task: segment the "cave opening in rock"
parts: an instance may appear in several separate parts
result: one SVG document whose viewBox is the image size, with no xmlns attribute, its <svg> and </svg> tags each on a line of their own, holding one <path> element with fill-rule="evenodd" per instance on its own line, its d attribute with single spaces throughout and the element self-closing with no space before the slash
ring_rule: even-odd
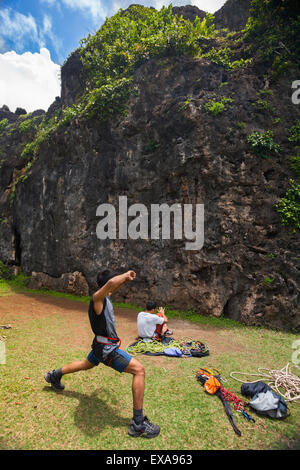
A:
<svg viewBox="0 0 300 470">
<path fill-rule="evenodd" d="M 21 248 L 21 236 L 19 232 L 15 227 L 14 230 L 14 242 L 15 260 L 15 265 L 20 266 L 21 264 L 22 249 Z"/>
<path fill-rule="evenodd" d="M 225 304 L 223 308 L 222 315 L 223 318 L 227 318 L 236 321 L 240 321 L 240 308 L 238 304 L 238 298 L 236 295 L 232 295 L 234 296 L 229 297 Z"/>
<path fill-rule="evenodd" d="M 222 316 L 225 318 L 230 318 L 229 303 L 229 299 L 228 299 L 223 308 Z"/>
</svg>

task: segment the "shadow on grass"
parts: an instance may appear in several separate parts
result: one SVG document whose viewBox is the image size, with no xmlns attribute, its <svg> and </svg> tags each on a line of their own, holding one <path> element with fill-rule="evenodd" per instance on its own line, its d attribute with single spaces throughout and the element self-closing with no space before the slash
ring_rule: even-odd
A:
<svg viewBox="0 0 300 470">
<path fill-rule="evenodd" d="M 0 438 L 0 450 L 22 450 L 21 446 L 12 439 L 7 440 L 1 437 Z"/>
<path fill-rule="evenodd" d="M 300 439 L 298 435 L 296 439 L 291 439 L 287 442 L 279 442 L 274 445 L 272 449 L 273 450 L 300 450 Z"/>
<path fill-rule="evenodd" d="M 97 389 L 90 395 L 84 394 L 74 391 L 70 391 L 56 392 L 50 387 L 45 386 L 42 390 L 48 393 L 53 393 L 68 398 L 77 399 L 79 402 L 78 406 L 75 411 L 74 418 L 75 425 L 83 432 L 90 437 L 92 437 L 102 432 L 107 427 L 129 427 L 129 420 L 120 416 L 116 411 L 103 400 L 97 396 L 99 392 L 100 394 L 110 396 L 112 392 L 105 389 Z M 111 402 L 116 403 L 117 401 L 113 396 Z"/>
</svg>

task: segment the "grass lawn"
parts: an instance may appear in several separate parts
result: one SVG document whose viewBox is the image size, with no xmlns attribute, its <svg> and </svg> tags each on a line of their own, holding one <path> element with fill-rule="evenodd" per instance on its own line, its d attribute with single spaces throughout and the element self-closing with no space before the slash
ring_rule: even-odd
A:
<svg viewBox="0 0 300 470">
<path fill-rule="evenodd" d="M 229 320 L 197 317 L 190 312 L 181 315 L 177 312 L 169 312 L 170 324 L 176 339 L 187 337 L 203 341 L 210 347 L 211 355 L 203 358 L 180 359 L 176 358 L 137 356 L 146 368 L 146 387 L 144 409 L 150 420 L 161 426 L 161 434 L 152 440 L 131 438 L 127 434 L 128 425 L 132 416 L 131 380 L 130 374 L 120 374 L 102 365 L 89 371 L 66 376 L 62 380 L 66 387 L 63 393 L 55 393 L 43 379 L 45 372 L 69 362 L 86 357 L 93 337 L 88 321 L 86 299 L 57 293 L 29 291 L 18 280 L 6 282 L 2 280 L 0 284 L 0 325 L 10 324 L 13 328 L 0 331 L 0 335 L 5 336 L 6 352 L 6 364 L 0 364 L 0 449 L 87 449 L 130 450 L 134 449 L 165 450 L 266 449 L 299 448 L 300 438 L 300 402 L 289 404 L 291 416 L 283 421 L 260 417 L 250 412 L 257 422 L 249 424 L 240 413 L 234 412 L 235 420 L 242 433 L 241 438 L 235 435 L 218 398 L 206 394 L 195 378 L 198 367 L 217 367 L 228 381 L 223 385 L 242 397 L 239 383 L 228 376 L 231 371 L 256 372 L 258 367 L 280 369 L 291 361 L 293 340 L 298 339 L 294 334 L 244 326 Z M 117 330 L 124 348 L 134 340 L 136 333 L 136 318 L 137 308 L 119 304 L 116 309 Z"/>
</svg>

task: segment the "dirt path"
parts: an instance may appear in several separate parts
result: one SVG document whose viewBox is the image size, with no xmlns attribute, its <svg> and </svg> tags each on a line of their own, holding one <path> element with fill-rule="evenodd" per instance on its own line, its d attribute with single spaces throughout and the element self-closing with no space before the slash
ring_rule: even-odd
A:
<svg viewBox="0 0 300 470">
<path fill-rule="evenodd" d="M 56 338 L 57 344 L 68 345 L 85 349 L 88 353 L 93 338 L 93 334 L 90 328 L 87 311 L 89 306 L 86 303 L 62 298 L 53 297 L 42 294 L 27 294 L 16 294 L 0 298 L 0 325 L 9 324 L 14 328 L 21 328 L 24 324 L 36 319 L 57 318 L 65 320 L 66 328 L 61 328 L 57 333 Z M 173 319 L 169 319 L 169 326 L 174 332 L 173 338 L 178 339 L 189 338 L 202 341 L 209 346 L 210 350 L 221 354 L 228 352 L 241 352 L 245 350 L 244 345 L 236 340 L 227 330 L 210 326 L 196 325 L 187 321 Z M 115 308 L 115 315 L 118 335 L 122 340 L 121 348 L 125 349 L 129 344 L 133 343 L 136 339 L 137 332 L 136 321 L 138 311 L 125 308 Z M 161 360 L 164 357 L 154 358 Z"/>
</svg>

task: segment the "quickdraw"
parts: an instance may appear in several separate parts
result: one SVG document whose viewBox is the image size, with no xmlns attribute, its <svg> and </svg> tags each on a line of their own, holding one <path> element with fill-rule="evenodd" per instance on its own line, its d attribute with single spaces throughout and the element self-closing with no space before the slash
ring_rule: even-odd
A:
<svg viewBox="0 0 300 470">
<path fill-rule="evenodd" d="M 255 423 L 255 420 L 247 413 L 243 410 L 239 410 L 248 421 L 253 421 L 251 422 Z"/>
<path fill-rule="evenodd" d="M 245 418 L 249 421 L 255 422 L 255 421 L 245 410 L 245 408 L 250 404 L 244 400 L 239 398 L 238 396 L 233 393 L 232 393 L 230 389 L 225 389 L 221 385 L 220 389 L 220 393 L 221 392 L 225 401 L 234 403 L 233 404 L 234 411 L 241 412 Z"/>
<path fill-rule="evenodd" d="M 225 400 L 233 403 L 233 407 L 235 411 L 238 411 L 245 410 L 245 408 L 248 404 L 248 402 L 244 401 L 245 400 L 239 398 L 238 396 L 231 392 L 230 388 L 226 390 L 225 388 L 221 386 L 220 389 L 221 392 Z"/>
</svg>

